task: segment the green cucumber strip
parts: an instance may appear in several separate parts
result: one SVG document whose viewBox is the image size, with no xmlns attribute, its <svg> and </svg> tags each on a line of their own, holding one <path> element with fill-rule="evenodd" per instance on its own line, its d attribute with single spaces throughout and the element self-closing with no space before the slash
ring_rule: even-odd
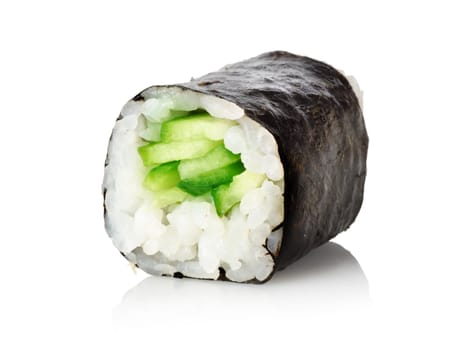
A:
<svg viewBox="0 0 459 350">
<path fill-rule="evenodd" d="M 219 216 L 223 216 L 235 205 L 240 202 L 243 196 L 249 191 L 258 187 L 263 183 L 265 176 L 261 174 L 257 174 L 246 171 L 236 176 L 235 175 L 232 182 L 228 184 L 224 184 L 217 187 L 212 190 L 211 194 L 213 198 L 216 209 Z"/>
<path fill-rule="evenodd" d="M 235 124 L 235 122 L 224 119 L 215 118 L 206 113 L 201 113 L 190 116 L 178 118 L 165 122 L 162 124 L 160 136 L 162 142 L 171 141 L 186 140 L 201 139 L 206 138 L 212 140 L 222 140 L 227 129 Z"/>
<path fill-rule="evenodd" d="M 188 193 L 194 196 L 198 196 L 208 192 L 212 190 L 212 188 L 223 184 L 231 182 L 234 176 L 241 173 L 245 170 L 243 165 L 241 161 L 216 169 L 207 172 L 199 175 L 199 176 L 182 180 L 179 182 L 178 187 Z"/>
<path fill-rule="evenodd" d="M 184 160 L 181 161 L 178 167 L 178 170 L 181 180 L 197 177 L 204 173 L 208 172 L 215 169 L 221 168 L 234 163 L 238 162 L 240 159 L 240 155 L 236 155 L 226 149 L 224 145 L 222 144 L 209 152 L 203 156 L 199 158 Z"/>
<path fill-rule="evenodd" d="M 154 204 L 157 208 L 161 208 L 160 209 L 172 204 L 179 203 L 185 200 L 185 199 L 188 195 L 187 193 L 176 187 L 171 188 L 155 192 L 154 195 Z"/>
<path fill-rule="evenodd" d="M 179 141 L 167 143 L 161 142 L 148 144 L 138 148 L 138 152 L 145 166 L 147 167 L 153 164 L 162 163 L 178 160 L 194 158 L 200 157 L 212 150 L 214 148 L 222 143 L 208 140 L 190 140 L 188 141 Z"/>
<path fill-rule="evenodd" d="M 160 132 L 162 124 L 163 123 L 150 121 L 148 118 L 142 115 L 145 124 L 145 128 L 139 131 L 139 136 L 144 140 L 152 142 L 156 142 L 160 141 Z M 172 119 L 186 116 L 191 113 L 187 111 L 173 110 L 169 110 L 169 115 L 165 120 L 170 120 Z"/>
<path fill-rule="evenodd" d="M 179 183 L 180 179 L 177 168 L 179 161 L 174 161 L 172 162 L 165 163 L 155 167 L 151 170 L 149 172 L 145 178 L 144 182 L 144 186 L 153 191 L 157 191 L 167 189 L 175 186 Z"/>
</svg>

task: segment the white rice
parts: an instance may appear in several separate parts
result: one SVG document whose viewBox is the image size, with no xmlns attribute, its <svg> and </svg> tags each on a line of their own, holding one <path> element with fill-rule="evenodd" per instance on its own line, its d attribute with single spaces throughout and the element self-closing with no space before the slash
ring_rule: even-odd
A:
<svg viewBox="0 0 459 350">
<path fill-rule="evenodd" d="M 107 229 L 115 245 L 130 260 L 149 273 L 172 275 L 177 272 L 189 277 L 217 279 L 220 273 L 219 268 L 223 268 L 228 279 L 235 281 L 247 281 L 255 278 L 261 281 L 267 278 L 273 270 L 274 263 L 271 254 L 277 254 L 282 237 L 282 229 L 271 232 L 284 221 L 283 202 L 284 174 L 275 139 L 266 129 L 246 116 L 241 108 L 232 103 L 215 97 L 175 88 L 153 88 L 143 92 L 146 101 L 129 101 L 121 111 L 122 118 L 116 124 L 108 152 L 109 162 L 105 171 L 104 185 L 106 189 Z M 249 191 L 235 207 L 225 217 L 218 217 L 212 200 L 192 199 L 162 209 L 154 208 L 154 193 L 143 187 L 142 183 L 147 172 L 137 152 L 137 148 L 144 143 L 139 136 L 142 132 L 141 113 L 151 122 L 162 122 L 170 116 L 170 109 L 188 111 L 199 108 L 205 110 L 214 117 L 235 120 L 237 125 L 229 128 L 224 137 L 225 147 L 234 153 L 240 153 L 242 162 L 248 171 L 267 175 L 266 179 L 259 188 Z"/>
</svg>

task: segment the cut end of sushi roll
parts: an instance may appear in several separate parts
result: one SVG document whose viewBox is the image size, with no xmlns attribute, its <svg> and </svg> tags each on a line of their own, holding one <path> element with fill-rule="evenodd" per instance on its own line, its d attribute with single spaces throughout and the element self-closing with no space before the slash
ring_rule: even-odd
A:
<svg viewBox="0 0 459 350">
<path fill-rule="evenodd" d="M 144 91 L 125 105 L 114 129 L 108 152 L 104 181 L 105 213 L 106 228 L 115 245 L 129 261 L 151 274 L 210 279 L 226 279 L 237 282 L 256 281 L 262 282 L 268 280 L 274 269 L 274 259 L 279 254 L 284 216 L 284 171 L 275 138 L 267 129 L 244 114 L 244 110 L 235 104 L 221 98 L 177 87 L 153 87 Z"/>
</svg>

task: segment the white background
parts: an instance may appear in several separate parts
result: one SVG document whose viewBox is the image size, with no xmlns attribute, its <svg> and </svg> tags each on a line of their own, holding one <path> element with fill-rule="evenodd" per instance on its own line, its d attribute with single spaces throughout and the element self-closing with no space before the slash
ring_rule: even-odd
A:
<svg viewBox="0 0 459 350">
<path fill-rule="evenodd" d="M 277 348 L 400 349 L 458 349 L 459 316 L 458 141 L 458 14 L 453 1 L 412 2 L 298 1 L 283 0 L 278 2 L 128 1 L 3 1 L 0 6 L 0 158 L 1 249 L 0 260 L 0 349 L 45 349 L 122 348 L 133 345 L 151 348 L 262 349 Z M 348 231 L 261 286 L 148 277 L 139 270 L 135 275 L 104 233 L 101 188 L 105 152 L 111 129 L 122 105 L 136 93 L 153 84 L 182 82 L 243 59 L 277 48 L 323 60 L 357 77 L 364 92 L 364 110 L 370 142 L 364 205 L 356 221 Z"/>
</svg>

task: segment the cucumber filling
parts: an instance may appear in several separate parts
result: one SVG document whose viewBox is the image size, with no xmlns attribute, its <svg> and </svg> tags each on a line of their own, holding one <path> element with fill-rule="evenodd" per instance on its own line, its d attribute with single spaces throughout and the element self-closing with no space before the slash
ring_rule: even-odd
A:
<svg viewBox="0 0 459 350">
<path fill-rule="evenodd" d="M 191 277 L 216 279 L 224 270 L 225 277 L 233 281 L 266 280 L 272 271 L 282 237 L 283 205 L 283 170 L 275 139 L 269 131 L 244 115 L 244 111 L 234 104 L 219 98 L 168 87 L 151 89 L 142 93 L 144 100 L 130 101 L 124 108 L 115 128 L 109 150 L 110 161 L 106 169 L 104 184 L 106 188 L 107 223 L 115 245 L 131 261 L 149 273 L 171 275 L 177 273 Z"/>
<path fill-rule="evenodd" d="M 229 128 L 237 124 L 233 121 L 215 118 L 207 113 L 202 112 L 184 117 L 185 111 L 176 111 L 179 117 L 168 120 L 162 123 L 154 123 L 146 121 L 146 127 L 140 134 L 148 142 L 138 148 L 139 155 L 145 167 L 152 167 L 144 179 L 144 186 L 155 193 L 155 205 L 160 209 L 172 204 L 181 203 L 189 197 L 197 197 L 210 193 L 218 215 L 223 216 L 235 205 L 241 201 L 243 195 L 249 190 L 261 186 L 264 176 L 247 173 L 239 154 L 234 154 L 226 148 L 223 142 L 225 134 Z M 232 186 L 233 178 L 244 172 L 248 174 L 238 178 L 237 183 Z"/>
</svg>

